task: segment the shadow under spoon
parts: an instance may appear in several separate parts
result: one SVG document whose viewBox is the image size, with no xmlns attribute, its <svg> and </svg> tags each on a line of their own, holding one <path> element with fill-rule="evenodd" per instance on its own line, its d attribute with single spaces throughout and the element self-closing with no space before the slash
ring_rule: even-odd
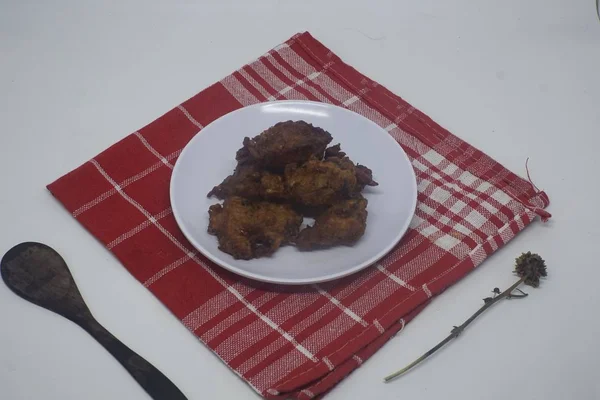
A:
<svg viewBox="0 0 600 400">
<path fill-rule="evenodd" d="M 163 374 L 156 368 L 121 342 L 96 321 L 83 299 L 68 268 L 67 264 L 57 252 L 48 246 L 40 243 L 26 242 L 15 246 L 6 253 L 0 263 L 0 270 L 2 278 L 6 284 L 14 293 L 30 302 L 54 312 L 70 320 L 85 330 L 105 348 L 108 352 L 114 356 L 152 398 L 156 400 L 187 400 L 180 390 Z"/>
</svg>

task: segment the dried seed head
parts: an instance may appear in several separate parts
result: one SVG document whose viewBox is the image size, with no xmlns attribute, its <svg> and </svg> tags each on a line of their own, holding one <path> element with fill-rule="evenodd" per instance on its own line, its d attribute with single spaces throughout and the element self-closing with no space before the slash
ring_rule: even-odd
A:
<svg viewBox="0 0 600 400">
<path fill-rule="evenodd" d="M 534 287 L 538 287 L 540 283 L 540 277 L 547 277 L 547 268 L 545 262 L 538 254 L 528 252 L 523 254 L 516 259 L 515 272 L 519 277 L 524 277 L 525 279 L 524 283 Z"/>
</svg>

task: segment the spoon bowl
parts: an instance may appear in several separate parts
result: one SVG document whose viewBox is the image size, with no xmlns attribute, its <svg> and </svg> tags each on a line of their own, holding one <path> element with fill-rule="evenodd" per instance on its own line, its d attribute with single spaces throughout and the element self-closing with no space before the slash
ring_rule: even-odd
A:
<svg viewBox="0 0 600 400">
<path fill-rule="evenodd" d="M 6 284 L 14 293 L 28 301 L 65 317 L 75 322 L 91 317 L 91 314 L 78 289 L 64 259 L 53 249 L 41 243 L 28 242 L 19 244 L 8 251 L 2 260 L 0 269 L 2 278 Z"/>
<path fill-rule="evenodd" d="M 118 360 L 121 364 L 154 400 L 188 400 L 183 394 L 165 375 L 143 358 L 126 346 L 95 320 L 79 291 L 65 261 L 55 250 L 44 244 L 32 242 L 26 242 L 15 246 L 6 253 L 0 262 L 0 273 L 3 280 L 13 292 L 27 301 L 54 312 L 72 321 L 85 330 Z"/>
</svg>

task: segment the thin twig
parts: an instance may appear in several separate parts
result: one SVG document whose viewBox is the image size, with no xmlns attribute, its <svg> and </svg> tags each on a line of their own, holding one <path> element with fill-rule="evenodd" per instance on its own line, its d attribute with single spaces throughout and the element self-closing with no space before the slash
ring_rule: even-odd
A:
<svg viewBox="0 0 600 400">
<path fill-rule="evenodd" d="M 508 296 L 507 295 L 507 299 L 514 299 L 523 298 L 528 296 L 528 294 L 512 294 Z"/>
<path fill-rule="evenodd" d="M 409 365 L 398 371 L 384 378 L 384 382 L 387 383 L 405 373 L 429 357 L 453 339 L 459 336 L 467 326 L 481 314 L 493 305 L 502 299 L 511 297 L 516 298 L 521 298 L 527 295 L 512 295 L 511 293 L 521 284 L 525 281 L 526 277 L 522 277 L 509 288 L 495 297 L 485 299 L 485 304 L 460 326 L 453 328 L 450 334 L 438 344 Z"/>
</svg>

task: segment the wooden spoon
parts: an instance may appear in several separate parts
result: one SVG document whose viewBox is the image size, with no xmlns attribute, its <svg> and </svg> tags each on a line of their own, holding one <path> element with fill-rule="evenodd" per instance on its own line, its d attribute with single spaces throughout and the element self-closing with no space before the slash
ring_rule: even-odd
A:
<svg viewBox="0 0 600 400">
<path fill-rule="evenodd" d="M 103 347 L 113 355 L 154 400 L 188 400 L 181 392 L 166 376 L 144 359 L 126 346 L 96 321 L 83 299 L 63 258 L 51 248 L 41 243 L 27 242 L 15 246 L 5 254 L 0 263 L 0 270 L 2 278 L 6 284 L 14 293 L 28 301 L 54 312 L 74 322 L 86 331 L 100 343 Z"/>
</svg>

